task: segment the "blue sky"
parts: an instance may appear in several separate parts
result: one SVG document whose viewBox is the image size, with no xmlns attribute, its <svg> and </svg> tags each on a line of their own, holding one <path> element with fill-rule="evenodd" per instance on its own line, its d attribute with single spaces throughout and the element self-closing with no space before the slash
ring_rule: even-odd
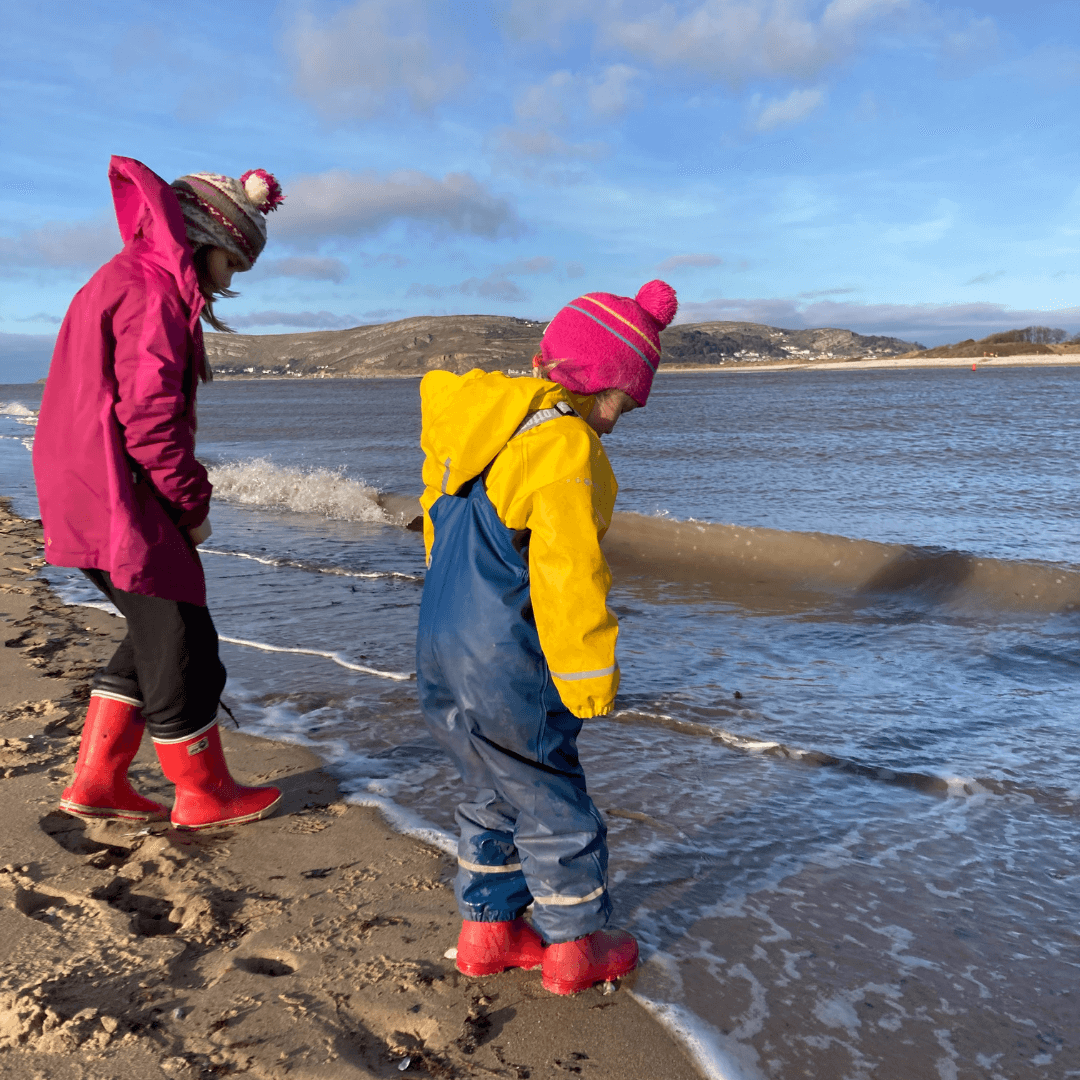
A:
<svg viewBox="0 0 1080 1080">
<path fill-rule="evenodd" d="M 1074 0 L 961 4 L 926 0 L 552 0 L 393 0 L 184 3 L 45 2 L 7 5 L 0 60 L 0 382 L 39 376 L 71 295 L 119 246 L 106 177 L 109 154 L 134 156 L 168 179 L 199 169 L 234 175 L 259 166 L 277 174 L 288 200 L 269 220 L 270 242 L 254 271 L 236 278 L 242 297 L 220 304 L 220 314 L 247 333 L 328 329 L 424 314 L 486 313 L 545 319 L 581 291 L 630 293 L 657 275 L 676 286 L 682 305 L 679 320 L 748 319 L 786 327 L 837 326 L 935 344 L 1035 322 L 1080 331 L 1080 3 Z"/>
</svg>

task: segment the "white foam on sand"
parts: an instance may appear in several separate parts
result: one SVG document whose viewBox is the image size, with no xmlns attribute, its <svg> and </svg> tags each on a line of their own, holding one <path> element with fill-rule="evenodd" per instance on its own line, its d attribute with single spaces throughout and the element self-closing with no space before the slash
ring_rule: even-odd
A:
<svg viewBox="0 0 1080 1080">
<path fill-rule="evenodd" d="M 336 652 L 296 647 L 275 646 L 267 643 L 236 638 L 219 634 L 219 641 L 269 652 L 308 655 L 328 659 L 345 669 L 396 681 L 410 681 L 415 677 L 413 673 L 393 672 L 354 663 Z"/>
<path fill-rule="evenodd" d="M 410 681 L 415 677 L 413 673 L 388 671 L 356 663 L 336 652 L 303 648 L 279 646 L 264 642 L 255 641 L 219 634 L 219 641 L 268 652 L 308 655 L 326 659 L 348 670 L 398 682 Z M 51 586 L 63 602 L 70 605 L 90 607 L 105 611 L 123 618 L 121 614 L 109 601 L 104 599 L 94 586 L 76 572 L 65 580 L 50 580 Z"/>
<path fill-rule="evenodd" d="M 296 568 L 334 576 L 351 577 L 361 579 L 397 579 L 423 583 L 423 577 L 394 571 L 365 572 L 347 570 L 343 568 L 331 566 L 313 566 L 300 561 L 279 557 L 258 556 L 245 552 L 227 551 L 200 546 L 199 550 L 201 555 L 212 555 L 238 558 L 253 561 L 266 566 Z"/>
<path fill-rule="evenodd" d="M 356 793 L 346 794 L 345 801 L 351 804 L 377 808 L 394 830 L 402 834 L 419 840 L 455 858 L 457 857 L 457 840 L 451 834 L 428 823 L 421 816 L 401 807 L 390 799 L 367 793 Z"/>
<path fill-rule="evenodd" d="M 633 990 L 630 994 L 687 1048 L 706 1080 L 764 1080 L 762 1072 L 748 1061 L 736 1061 L 730 1051 L 723 1048 L 723 1043 L 730 1042 L 710 1025 L 684 1008 L 674 1004 L 655 1001 Z M 747 1048 L 751 1054 L 757 1054 L 751 1048 Z"/>
<path fill-rule="evenodd" d="M 208 472 L 216 497 L 232 503 L 282 508 L 300 513 L 316 514 L 333 519 L 387 524 L 390 520 L 377 501 L 378 493 L 376 489 L 360 481 L 348 478 L 339 472 L 323 468 L 303 469 L 282 467 L 262 458 L 209 467 Z"/>
</svg>

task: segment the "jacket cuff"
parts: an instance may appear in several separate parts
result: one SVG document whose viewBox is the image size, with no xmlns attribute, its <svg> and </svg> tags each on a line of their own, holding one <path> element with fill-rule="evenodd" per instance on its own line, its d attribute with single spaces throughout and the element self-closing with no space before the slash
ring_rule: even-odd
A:
<svg viewBox="0 0 1080 1080">
<path fill-rule="evenodd" d="M 552 672 L 554 683 L 566 708 L 577 717 L 585 719 L 606 715 L 613 711 L 619 683 L 619 672 L 617 666 L 612 673 L 585 679 L 577 678 L 566 679 Z"/>
<path fill-rule="evenodd" d="M 178 528 L 185 530 L 196 528 L 204 522 L 209 515 L 209 506 L 204 506 L 185 511 L 175 519 Z"/>
</svg>

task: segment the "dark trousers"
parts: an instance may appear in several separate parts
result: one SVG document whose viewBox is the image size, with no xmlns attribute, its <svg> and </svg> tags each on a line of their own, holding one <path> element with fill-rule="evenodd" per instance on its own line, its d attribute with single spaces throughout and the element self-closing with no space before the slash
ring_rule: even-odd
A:
<svg viewBox="0 0 1080 1080">
<path fill-rule="evenodd" d="M 217 715 L 219 698 L 226 681 L 226 671 L 218 656 L 218 636 L 207 607 L 126 592 L 115 587 L 108 573 L 96 569 L 82 571 L 117 607 L 127 622 L 127 632 L 106 668 L 92 679 L 93 689 L 110 691 L 142 701 L 142 712 L 151 735 L 159 739 L 181 739 L 206 727 Z"/>
</svg>

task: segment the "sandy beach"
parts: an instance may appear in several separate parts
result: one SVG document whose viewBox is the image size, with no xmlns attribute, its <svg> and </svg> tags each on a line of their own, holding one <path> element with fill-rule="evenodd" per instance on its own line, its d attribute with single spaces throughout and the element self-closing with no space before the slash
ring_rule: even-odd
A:
<svg viewBox="0 0 1080 1080">
<path fill-rule="evenodd" d="M 63 605 L 35 575 L 40 566 L 40 525 L 16 517 L 0 502 L 0 604 L 4 647 L 0 652 L 0 787 L 5 825 L 0 845 L 0 1077 L 41 1080 L 180 1080 L 225 1076 L 338 1078 L 395 1076 L 544 1078 L 580 1075 L 600 1080 L 631 1077 L 676 1080 L 700 1076 L 684 1049 L 628 992 L 637 976 L 566 999 L 543 992 L 537 972 L 468 980 L 445 955 L 459 928 L 452 892 L 453 864 L 443 853 L 393 832 L 375 810 L 346 804 L 316 758 L 300 748 L 224 731 L 231 766 L 242 782 L 275 782 L 285 794 L 278 816 L 252 825 L 185 835 L 160 822 L 147 827 L 75 819 L 54 809 L 76 756 L 90 678 L 123 633 L 120 620 L 97 610 Z M 132 770 L 144 793 L 168 802 L 171 794 L 146 739 Z"/>
<path fill-rule="evenodd" d="M 778 371 L 801 371 L 814 370 L 844 372 L 877 370 L 952 368 L 979 368 L 1073 366 L 1080 364 L 1080 353 L 1040 354 L 972 358 L 968 357 L 934 357 L 923 359 L 916 357 L 884 357 L 854 360 L 839 359 L 788 363 L 745 363 L 702 366 L 664 364 L 658 369 L 658 373 Z"/>
<path fill-rule="evenodd" d="M 699 365 L 665 362 L 658 368 L 658 375 L 698 373 L 731 373 L 797 371 L 827 371 L 845 373 L 869 370 L 968 368 L 988 368 L 1075 366 L 1080 364 L 1080 352 L 1052 354 L 1038 354 L 992 357 L 931 357 L 923 359 L 909 356 L 849 360 L 845 358 L 774 363 L 753 361 Z M 354 372 L 339 374 L 326 372 L 317 374 L 215 374 L 216 380 L 237 382 L 354 379 L 383 379 L 406 380 L 423 378 L 423 371 L 389 372 L 374 371 L 369 374 Z M 527 374 L 524 370 L 512 369 L 509 374 Z"/>
</svg>

